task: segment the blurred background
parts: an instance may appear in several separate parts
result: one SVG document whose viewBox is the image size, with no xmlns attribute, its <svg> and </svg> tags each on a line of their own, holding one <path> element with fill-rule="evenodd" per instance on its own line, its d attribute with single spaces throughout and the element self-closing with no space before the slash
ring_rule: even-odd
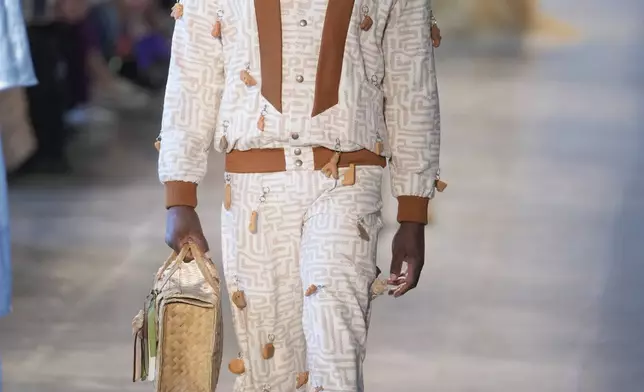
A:
<svg viewBox="0 0 644 392">
<path fill-rule="evenodd" d="M 442 100 L 442 176 L 450 186 L 431 203 L 432 221 L 427 230 L 427 262 L 420 287 L 402 299 L 380 298 L 375 302 L 366 367 L 366 391 L 507 392 L 644 392 L 644 153 L 644 2 L 637 0 L 434 0 L 434 10 L 443 34 L 443 45 L 436 51 Z M 172 0 L 22 0 L 38 86 L 0 92 L 0 120 L 9 185 L 14 277 L 13 314 L 0 320 L 0 354 L 3 359 L 5 392 L 151 391 L 152 386 L 131 383 L 132 342 L 130 321 L 141 306 L 159 264 L 165 259 L 163 191 L 157 179 L 154 141 L 159 130 L 164 74 L 168 61 Z M 222 158 L 212 156 L 208 180 L 200 188 L 200 215 L 212 249 L 219 249 L 218 219 L 222 192 Z M 395 223 L 395 203 L 384 185 L 386 227 L 381 236 L 379 266 L 387 271 Z M 231 326 L 226 322 L 224 364 L 238 353 Z M 233 376 L 223 367 L 219 390 L 231 391 Z"/>
</svg>

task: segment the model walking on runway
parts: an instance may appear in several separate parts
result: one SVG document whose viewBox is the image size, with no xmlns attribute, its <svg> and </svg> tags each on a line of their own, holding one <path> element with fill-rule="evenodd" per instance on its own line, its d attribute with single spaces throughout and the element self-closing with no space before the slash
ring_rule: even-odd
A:
<svg viewBox="0 0 644 392">
<path fill-rule="evenodd" d="M 167 243 L 177 251 L 190 239 L 205 251 L 208 247 L 197 214 L 197 187 L 206 174 L 207 158 L 212 147 L 225 154 L 224 197 L 222 208 L 222 257 L 240 355 L 230 360 L 229 369 L 238 375 L 235 392 L 289 392 L 300 391 L 357 392 L 363 390 L 362 362 L 364 358 L 371 303 L 371 286 L 377 276 L 376 259 L 377 239 L 381 226 L 381 181 L 384 167 L 389 163 L 393 194 L 398 200 L 398 230 L 394 238 L 390 282 L 393 296 L 401 296 L 417 285 L 424 261 L 424 233 L 429 201 L 434 195 L 439 174 L 440 120 L 433 47 L 441 43 L 429 0 L 183 0 L 172 8 L 176 23 L 160 138 L 159 176 L 166 189 Z"/>
</svg>

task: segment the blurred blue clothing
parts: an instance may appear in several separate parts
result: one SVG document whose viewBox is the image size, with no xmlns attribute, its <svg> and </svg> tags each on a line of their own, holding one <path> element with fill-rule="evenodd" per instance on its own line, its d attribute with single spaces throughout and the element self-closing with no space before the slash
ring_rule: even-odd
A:
<svg viewBox="0 0 644 392">
<path fill-rule="evenodd" d="M 0 139 L 0 317 L 6 315 L 11 309 L 12 277 L 11 272 L 9 219 L 7 187 L 6 182 L 6 174 L 4 159 L 2 152 L 2 144 Z"/>
<path fill-rule="evenodd" d="M 33 68 L 30 49 L 26 33 L 25 23 L 22 13 L 22 4 L 20 0 L 0 0 L 0 50 L 0 91 L 11 88 L 31 86 L 37 84 Z M 10 312 L 11 306 L 12 283 L 8 202 L 5 165 L 0 140 L 0 318 Z"/>
<path fill-rule="evenodd" d="M 21 0 L 0 0 L 0 44 L 0 91 L 10 88 L 17 87 L 28 87 L 36 84 L 37 82 L 33 69 L 30 49 L 26 34 L 25 22 L 23 18 Z"/>
</svg>

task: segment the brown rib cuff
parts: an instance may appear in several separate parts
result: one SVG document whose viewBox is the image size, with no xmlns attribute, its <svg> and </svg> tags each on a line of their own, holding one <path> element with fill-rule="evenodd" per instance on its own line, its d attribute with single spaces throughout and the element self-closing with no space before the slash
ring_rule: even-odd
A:
<svg viewBox="0 0 644 392">
<path fill-rule="evenodd" d="M 426 198 L 414 196 L 398 196 L 398 211 L 397 220 L 399 223 L 406 222 L 411 222 L 420 223 L 424 225 L 428 224 L 428 210 L 429 198 Z"/>
<path fill-rule="evenodd" d="M 170 181 L 165 183 L 166 203 L 166 208 L 177 206 L 189 206 L 195 208 L 197 205 L 197 184 L 189 182 L 175 181 Z"/>
</svg>

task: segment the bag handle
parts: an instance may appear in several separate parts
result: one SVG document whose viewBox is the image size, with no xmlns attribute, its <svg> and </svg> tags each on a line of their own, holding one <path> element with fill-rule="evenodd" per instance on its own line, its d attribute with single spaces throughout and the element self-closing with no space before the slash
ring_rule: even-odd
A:
<svg viewBox="0 0 644 392">
<path fill-rule="evenodd" d="M 206 281 L 216 293 L 218 292 L 219 284 L 219 278 L 213 275 L 206 264 L 205 256 L 198 246 L 192 242 L 188 242 L 183 247 L 179 253 L 173 252 L 163 265 L 157 275 L 157 280 L 161 280 L 165 271 L 171 267 L 171 269 L 161 286 L 163 288 L 180 267 L 189 251 Z"/>
</svg>

